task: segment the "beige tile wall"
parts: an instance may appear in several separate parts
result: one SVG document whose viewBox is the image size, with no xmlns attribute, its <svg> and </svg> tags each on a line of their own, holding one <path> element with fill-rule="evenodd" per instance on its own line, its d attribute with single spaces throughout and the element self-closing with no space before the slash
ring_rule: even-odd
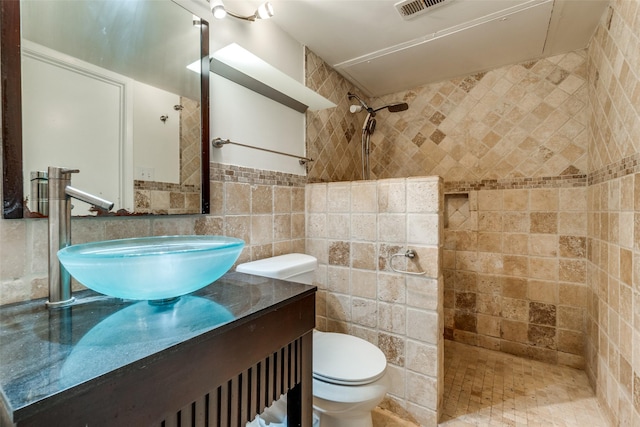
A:
<svg viewBox="0 0 640 427">
<path fill-rule="evenodd" d="M 599 399 L 614 425 L 628 425 L 640 423 L 640 398 L 640 332 L 640 277 L 639 270 L 640 264 L 639 230 L 640 174 L 630 174 L 623 177 L 591 185 L 588 196 L 588 255 L 588 279 L 589 293 L 587 341 L 586 351 L 587 365 L 586 370 Z"/>
<path fill-rule="evenodd" d="M 587 51 L 581 50 L 536 61 L 502 67 L 488 72 L 428 85 L 366 101 L 375 106 L 398 101 L 408 101 L 409 110 L 399 113 L 380 112 L 373 138 L 372 175 L 378 178 L 436 175 L 443 176 L 447 195 L 445 236 L 446 338 L 548 361 L 579 367 L 584 366 L 584 314 L 585 310 L 587 141 L 588 134 Z M 310 116 L 333 132 L 307 139 L 309 148 L 321 147 L 325 156 L 324 165 L 351 162 L 346 156 L 355 155 L 355 169 L 360 169 L 360 133 L 362 114 L 355 122 L 343 100 L 325 122 L 320 116 Z M 340 168 L 323 167 L 309 170 L 309 180 L 352 180 L 354 175 L 343 175 Z M 313 87 L 347 88 L 334 74 L 318 73 L 307 83 Z M 354 148 L 333 153 L 335 144 Z M 357 129 L 354 135 L 351 127 L 337 126 L 346 122 Z M 315 69 L 323 70 L 323 63 L 314 63 Z"/>
<path fill-rule="evenodd" d="M 306 153 L 315 160 L 307 165 L 307 170 L 309 182 L 325 182 L 350 181 L 361 179 L 360 146 L 362 121 L 364 117 L 349 113 L 350 102 L 347 97 L 348 92 L 358 93 L 357 89 L 309 49 L 305 47 L 305 63 L 306 85 L 319 93 L 336 104 L 337 108 L 328 109 L 319 111 L 306 111 Z"/>
<path fill-rule="evenodd" d="M 245 169 L 242 177 L 229 170 L 224 181 L 211 181 L 211 214 L 206 216 L 168 216 L 125 218 L 112 217 L 98 218 L 73 218 L 72 223 L 73 242 L 78 243 L 98 240 L 159 235 L 191 234 L 214 235 L 224 234 L 245 240 L 246 246 L 239 258 L 238 263 L 295 251 L 304 253 L 305 237 L 305 188 L 299 184 L 299 178 L 266 171 Z M 40 219 L 18 220 L 0 219 L 0 305 L 47 296 L 47 221 Z M 219 172 L 221 165 L 213 169 Z"/>
<path fill-rule="evenodd" d="M 347 333 L 361 337 L 377 345 L 387 357 L 391 379 L 391 387 L 382 407 L 422 426 L 436 426 L 442 403 L 443 368 L 441 244 L 442 234 L 442 182 L 438 177 L 416 178 L 338 183 L 308 184 L 306 188 L 306 252 L 317 257 L 319 264 L 315 281 L 318 287 L 317 326 L 321 330 Z M 409 247 L 417 252 L 417 257 L 410 261 L 403 256 L 392 259 L 395 269 L 407 269 L 412 272 L 425 271 L 425 275 L 409 275 L 392 271 L 389 264 L 389 255 L 404 253 Z"/>
<path fill-rule="evenodd" d="M 180 180 L 181 184 L 186 185 L 200 186 L 201 178 L 200 168 L 201 138 L 201 115 L 200 102 L 185 97 L 181 97 L 180 124 L 180 163 L 181 167 L 180 174 Z"/>
<path fill-rule="evenodd" d="M 589 101 L 590 106 L 589 127 L 588 250 L 587 276 L 589 289 L 586 358 L 586 371 L 601 403 L 613 425 L 640 425 L 640 142 L 640 31 L 640 1 L 611 1 L 609 9 L 601 21 L 591 42 L 588 54 Z"/>
<path fill-rule="evenodd" d="M 408 111 L 398 113 L 378 112 L 376 129 L 372 137 L 371 169 L 373 178 L 439 175 L 447 182 L 518 178 L 569 176 L 585 174 L 587 164 L 586 49 L 535 61 L 503 67 L 488 72 L 428 85 L 366 101 L 374 107 L 405 100 L 409 105 Z M 346 181 L 361 178 L 360 139 L 365 113 L 351 114 L 348 109 L 347 92 L 352 89 L 348 83 L 309 51 L 307 57 L 307 85 L 335 101 L 337 108 L 321 112 L 309 112 L 307 116 L 307 150 L 316 161 L 308 172 L 310 181 Z"/>
<path fill-rule="evenodd" d="M 457 341 L 553 363 L 558 363 L 580 368 L 584 367 L 584 331 L 587 291 L 585 284 L 586 266 L 586 187 L 564 188 L 502 189 L 477 191 L 445 195 L 444 292 L 445 322 L 445 338 Z"/>
</svg>

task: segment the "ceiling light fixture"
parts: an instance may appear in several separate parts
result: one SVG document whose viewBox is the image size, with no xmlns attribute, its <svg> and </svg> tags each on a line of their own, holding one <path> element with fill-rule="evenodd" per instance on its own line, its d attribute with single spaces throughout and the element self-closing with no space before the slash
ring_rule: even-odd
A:
<svg viewBox="0 0 640 427">
<path fill-rule="evenodd" d="M 273 7 L 269 1 L 267 1 L 261 4 L 252 15 L 246 16 L 239 15 L 227 10 L 221 0 L 210 0 L 210 4 L 212 12 L 215 18 L 222 19 L 228 15 L 238 19 L 254 22 L 257 19 L 269 19 L 274 15 L 274 11 Z"/>
<path fill-rule="evenodd" d="M 226 17 L 227 13 L 224 6 L 222 2 L 222 0 L 211 0 L 210 4 L 211 8 L 213 14 L 216 19 L 222 19 Z"/>
</svg>

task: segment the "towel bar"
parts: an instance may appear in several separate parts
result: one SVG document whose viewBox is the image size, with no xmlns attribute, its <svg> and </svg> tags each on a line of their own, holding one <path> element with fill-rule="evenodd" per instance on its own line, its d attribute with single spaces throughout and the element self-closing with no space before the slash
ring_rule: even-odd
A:
<svg viewBox="0 0 640 427">
<path fill-rule="evenodd" d="M 218 137 L 212 140 L 212 146 L 215 148 L 222 148 L 224 145 L 229 144 L 250 148 L 272 153 L 291 157 L 298 158 L 300 165 L 304 165 L 308 162 L 314 161 L 313 159 L 302 156 L 286 153 L 269 149 L 244 144 L 232 141 L 228 139 L 224 140 Z"/>
</svg>

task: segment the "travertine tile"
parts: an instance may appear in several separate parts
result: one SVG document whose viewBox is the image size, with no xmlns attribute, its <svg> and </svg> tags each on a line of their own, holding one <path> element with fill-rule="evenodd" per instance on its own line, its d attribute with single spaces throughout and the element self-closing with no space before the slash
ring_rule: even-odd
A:
<svg viewBox="0 0 640 427">
<path fill-rule="evenodd" d="M 440 335 L 438 325 L 438 317 L 436 312 L 417 310 L 409 308 L 407 311 L 407 337 L 419 340 L 423 342 L 436 345 L 438 341 L 438 335 Z"/>
<path fill-rule="evenodd" d="M 350 249 L 351 251 L 350 245 L 348 241 L 331 241 L 329 244 L 329 253 L 328 251 L 329 259 L 329 265 L 350 266 Z"/>
<path fill-rule="evenodd" d="M 405 339 L 400 336 L 379 332 L 377 341 L 378 347 L 382 350 L 386 357 L 388 362 L 395 365 L 402 366 L 404 365 L 405 357 Z"/>
<path fill-rule="evenodd" d="M 273 189 L 273 208 L 274 212 L 279 213 L 290 213 L 292 209 L 292 193 L 291 188 L 287 187 L 279 186 L 275 186 Z"/>
<path fill-rule="evenodd" d="M 377 296 L 376 275 L 376 271 L 353 270 L 351 274 L 351 291 L 352 295 L 365 298 L 371 298 L 375 299 Z"/>
<path fill-rule="evenodd" d="M 351 219 L 349 214 L 341 213 L 329 213 L 326 217 L 326 237 L 333 239 L 341 239 L 348 240 L 351 234 L 350 223 Z"/>
<path fill-rule="evenodd" d="M 274 231 L 274 227 L 273 225 L 274 219 L 273 215 L 251 215 L 251 244 L 265 244 L 273 242 Z"/>
<path fill-rule="evenodd" d="M 558 302 L 558 286 L 557 282 L 553 281 L 545 281 L 541 280 L 529 279 L 528 282 L 528 298 L 533 301 L 557 304 Z"/>
<path fill-rule="evenodd" d="M 435 378 L 415 373 L 409 371 L 407 375 L 407 393 L 409 401 L 432 410 L 437 410 L 438 399 L 437 386 L 437 382 Z"/>
<path fill-rule="evenodd" d="M 207 216 L 196 219 L 195 226 L 195 234 L 202 235 L 224 235 L 224 218 L 220 216 L 221 217 Z"/>
<path fill-rule="evenodd" d="M 375 300 L 359 298 L 351 298 L 352 305 L 351 309 L 352 313 L 352 320 L 353 322 L 366 327 L 376 327 L 378 324 L 378 306 Z M 393 324 L 393 321 L 389 322 Z M 395 331 L 391 330 L 389 331 L 393 332 Z"/>
<path fill-rule="evenodd" d="M 530 215 L 530 233 L 556 233 L 558 229 L 558 218 L 556 213 L 550 212 L 532 212 Z"/>
<path fill-rule="evenodd" d="M 273 233 L 273 237 L 274 241 L 290 240 L 292 236 L 291 231 L 291 214 L 276 214 L 273 218 L 274 229 Z"/>
<path fill-rule="evenodd" d="M 391 304 L 380 302 L 376 306 L 377 312 L 377 324 L 370 325 L 373 327 L 377 326 L 381 330 L 392 333 L 404 335 L 406 331 L 406 311 L 404 306 L 399 304 Z"/>
<path fill-rule="evenodd" d="M 403 242 L 407 241 L 407 234 L 406 215 L 402 214 L 380 214 L 378 217 L 378 239 L 388 242 Z"/>
<path fill-rule="evenodd" d="M 355 240 L 373 241 L 377 240 L 377 228 L 378 230 L 377 222 L 378 220 L 377 215 L 373 214 L 351 213 L 351 238 Z"/>
<path fill-rule="evenodd" d="M 351 189 L 349 183 L 328 186 L 327 193 L 327 208 L 328 212 L 349 212 L 351 201 Z"/>
<path fill-rule="evenodd" d="M 369 243 L 353 242 L 351 245 L 351 267 L 358 269 L 375 270 L 376 268 L 376 245 L 373 243 Z"/>
<path fill-rule="evenodd" d="M 403 180 L 386 180 L 378 184 L 378 211 L 382 213 L 396 213 L 405 212 L 407 208 L 406 199 L 406 186 L 404 178 Z"/>
<path fill-rule="evenodd" d="M 241 214 L 249 214 L 251 209 L 251 187 L 249 184 L 241 183 L 229 182 L 225 184 L 225 203 L 226 213 L 234 215 Z"/>
<path fill-rule="evenodd" d="M 584 174 L 586 167 L 588 130 L 584 119 L 586 99 L 585 51 L 577 51 L 536 61 L 532 67 L 530 63 L 509 65 L 489 72 L 431 84 L 367 101 L 371 106 L 404 100 L 409 104 L 408 112 L 379 116 L 375 137 L 393 139 L 394 151 L 373 148 L 370 157 L 373 178 L 398 178 L 423 175 L 440 175 L 447 181 L 500 179 L 514 177 L 570 176 Z M 308 166 L 310 181 L 350 181 L 361 178 L 359 145 L 361 133 L 361 117 L 350 113 L 345 93 L 358 90 L 307 49 L 307 84 L 330 97 L 338 106 L 333 113 L 307 112 L 307 151 L 316 160 Z M 515 210 L 528 209 L 519 203 L 511 206 Z M 571 61 L 572 67 L 569 71 L 560 65 Z M 521 141 L 515 148 L 511 140 L 515 138 Z M 494 206 L 497 211 L 503 208 L 501 204 Z M 504 199 L 507 206 L 513 201 Z"/>
<path fill-rule="evenodd" d="M 446 341 L 443 415 L 439 425 L 445 427 L 472 426 L 551 426 L 580 427 L 588 425 L 594 427 L 609 427 L 602 415 L 596 398 L 583 371 L 561 366 L 553 365 L 453 342 Z M 399 422 L 381 423 L 385 418 L 376 416 L 376 427 L 409 426 L 414 424 Z"/>
<path fill-rule="evenodd" d="M 167 212 L 171 206 L 170 199 L 170 192 L 166 191 L 161 191 L 151 190 L 150 193 L 150 204 L 154 209 L 156 211 L 162 211 Z"/>
<path fill-rule="evenodd" d="M 437 213 L 441 203 L 439 193 L 438 191 L 439 181 L 433 178 L 408 178 L 406 181 L 406 208 L 408 213 Z"/>
<path fill-rule="evenodd" d="M 326 212 L 327 208 L 327 188 L 326 184 L 315 184 L 306 186 L 306 197 L 307 201 L 305 210 L 309 213 L 322 212 Z"/>
<path fill-rule="evenodd" d="M 412 276 L 406 278 L 407 302 L 410 306 L 427 310 L 437 310 L 438 308 L 439 296 L 437 280 L 430 278 L 425 278 L 418 276 Z"/>
<path fill-rule="evenodd" d="M 368 213 L 373 213 L 377 212 L 378 203 L 377 202 L 377 187 L 375 182 L 362 181 L 358 182 L 353 182 L 351 185 L 351 212 Z"/>
</svg>

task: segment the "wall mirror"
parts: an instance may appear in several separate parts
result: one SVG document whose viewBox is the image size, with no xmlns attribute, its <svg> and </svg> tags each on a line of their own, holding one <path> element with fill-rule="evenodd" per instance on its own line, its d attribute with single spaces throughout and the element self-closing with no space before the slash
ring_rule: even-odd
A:
<svg viewBox="0 0 640 427">
<path fill-rule="evenodd" d="M 209 97 L 208 24 L 173 1 L 141 0 L 49 0 L 1 1 L 3 130 L 3 218 L 41 217 L 47 215 L 45 170 L 49 165 L 80 169 L 72 178 L 72 186 L 115 202 L 114 213 L 122 215 L 209 213 Z M 97 215 L 90 206 L 74 200 L 72 215 Z"/>
</svg>

